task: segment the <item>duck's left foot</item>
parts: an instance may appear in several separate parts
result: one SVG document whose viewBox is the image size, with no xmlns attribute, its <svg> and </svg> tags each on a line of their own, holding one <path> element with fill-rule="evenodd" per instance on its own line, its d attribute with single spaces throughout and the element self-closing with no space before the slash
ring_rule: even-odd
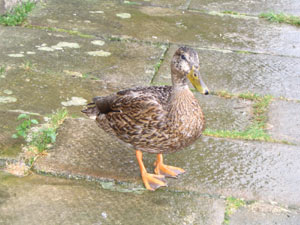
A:
<svg viewBox="0 0 300 225">
<path fill-rule="evenodd" d="M 185 169 L 184 171 L 183 169 L 178 167 L 170 166 L 163 164 L 163 161 L 162 154 L 159 154 L 158 153 L 156 162 L 153 164 L 156 166 L 154 170 L 155 174 L 160 175 L 165 175 L 163 176 L 168 177 L 177 178 L 178 175 L 185 173 Z"/>
</svg>

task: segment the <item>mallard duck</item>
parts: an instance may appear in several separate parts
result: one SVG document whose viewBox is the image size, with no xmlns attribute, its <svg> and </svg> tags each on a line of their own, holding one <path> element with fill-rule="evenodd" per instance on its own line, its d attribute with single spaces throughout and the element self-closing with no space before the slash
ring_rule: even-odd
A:
<svg viewBox="0 0 300 225">
<path fill-rule="evenodd" d="M 142 179 L 146 188 L 152 191 L 162 186 L 168 186 L 164 177 L 171 177 L 175 178 L 180 174 L 185 172 L 183 169 L 163 164 L 163 153 L 170 153 L 175 152 L 189 145 L 201 136 L 204 125 L 204 117 L 198 101 L 188 87 L 188 79 L 200 93 L 207 95 L 209 91 L 200 76 L 199 67 L 199 59 L 196 51 L 187 47 L 180 47 L 175 53 L 171 62 L 171 66 L 172 86 L 160 86 L 140 87 L 124 90 L 108 96 L 95 97 L 91 103 L 82 112 L 95 119 L 100 128 L 112 135 L 116 136 L 123 141 L 130 144 L 135 148 L 137 160 L 140 168 Z M 142 152 L 158 154 L 155 163 L 154 174 L 148 173 L 142 161 Z"/>
</svg>

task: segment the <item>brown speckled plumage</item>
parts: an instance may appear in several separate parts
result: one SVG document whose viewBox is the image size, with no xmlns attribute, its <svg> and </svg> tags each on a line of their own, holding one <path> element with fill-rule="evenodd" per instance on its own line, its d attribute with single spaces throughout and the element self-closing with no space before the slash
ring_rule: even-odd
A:
<svg viewBox="0 0 300 225">
<path fill-rule="evenodd" d="M 198 102 L 189 88 L 187 84 L 187 75 L 191 70 L 192 67 L 198 70 L 199 66 L 198 54 L 192 49 L 181 47 L 176 51 L 171 64 L 172 78 L 173 86 L 163 86 L 141 87 L 124 90 L 112 95 L 104 97 L 95 97 L 89 108 L 82 111 L 88 115 L 96 117 L 97 124 L 104 130 L 109 133 L 116 136 L 123 141 L 131 144 L 134 148 L 145 152 L 154 153 L 169 153 L 177 151 L 187 146 L 196 140 L 201 134 L 204 127 L 204 117 Z"/>
</svg>

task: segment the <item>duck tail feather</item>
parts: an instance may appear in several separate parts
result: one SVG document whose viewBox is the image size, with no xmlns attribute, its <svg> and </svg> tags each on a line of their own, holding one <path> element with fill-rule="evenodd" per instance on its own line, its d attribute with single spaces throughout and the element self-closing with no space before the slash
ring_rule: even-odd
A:
<svg viewBox="0 0 300 225">
<path fill-rule="evenodd" d="M 91 103 L 87 105 L 93 105 L 95 106 L 89 107 L 87 108 L 81 111 L 81 112 L 85 114 L 90 118 L 94 119 L 98 116 L 100 112 L 98 108 L 97 108 L 94 103 Z"/>
</svg>

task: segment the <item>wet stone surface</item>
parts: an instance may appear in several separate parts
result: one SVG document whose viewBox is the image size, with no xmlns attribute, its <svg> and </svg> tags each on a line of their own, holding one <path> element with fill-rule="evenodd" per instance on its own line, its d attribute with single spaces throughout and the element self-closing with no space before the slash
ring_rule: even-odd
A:
<svg viewBox="0 0 300 225">
<path fill-rule="evenodd" d="M 109 84 L 121 88 L 139 85 L 149 85 L 154 73 L 153 67 L 158 61 L 164 49 L 158 46 L 144 45 L 140 43 L 133 43 L 114 41 L 116 42 L 109 42 L 96 38 L 83 38 L 63 33 L 49 32 L 38 30 L 21 29 L 13 28 L 5 28 L 1 33 L 2 41 L 0 44 L 1 51 L 0 56 L 2 63 L 9 65 L 17 65 L 42 71 L 45 71 L 66 76 L 104 80 Z M 16 54 L 24 56 L 21 57 L 14 57 Z"/>
<path fill-rule="evenodd" d="M 247 199 L 259 199 L 269 201 L 278 201 L 284 204 L 299 206 L 300 198 L 298 190 L 300 183 L 300 165 L 294 159 L 300 156 L 299 147 L 277 144 L 264 144 L 253 142 L 232 141 L 228 140 L 203 137 L 194 144 L 184 150 L 174 154 L 166 155 L 165 160 L 167 164 L 184 168 L 188 172 L 177 179 L 168 179 L 170 190 L 190 191 L 200 193 L 207 193 L 239 197 Z M 99 180 L 114 179 L 118 181 L 135 182 L 141 183 L 139 170 L 133 149 L 119 142 L 115 138 L 111 138 L 95 125 L 93 120 L 79 119 L 68 119 L 60 129 L 56 144 L 47 156 L 39 159 L 35 165 L 35 170 L 57 175 L 99 179 Z M 144 161 L 149 172 L 153 170 L 154 155 L 145 154 Z"/>
<path fill-rule="evenodd" d="M 172 193 L 162 191 L 138 193 L 125 193 L 102 189 L 99 185 L 94 183 L 68 180 L 44 176 L 33 175 L 23 178 L 17 178 L 7 174 L 0 172 L 0 180 L 2 180 L 0 187 L 0 224 L 109 224 L 147 224 L 150 220 L 152 224 L 221 224 L 224 216 L 224 202 L 190 194 Z M 176 210 L 172 207 L 176 205 Z"/>
<path fill-rule="evenodd" d="M 78 116 L 81 115 L 80 111 L 87 102 L 91 100 L 93 96 L 101 94 L 108 94 L 118 89 L 109 85 L 103 86 L 101 81 L 93 82 L 89 79 L 85 79 L 69 76 L 63 76 L 55 74 L 51 74 L 20 68 L 16 69 L 12 69 L 7 72 L 6 77 L 2 79 L 3 83 L 0 88 L 1 91 L 8 89 L 12 91 L 12 96 L 16 98 L 17 101 L 0 105 L 0 109 L 5 110 L 15 110 L 37 113 L 43 115 L 51 114 L 58 109 L 66 106 L 70 113 Z M 79 105 L 78 106 L 76 101 L 72 103 L 72 97 L 77 97 Z M 70 103 L 69 105 L 65 105 L 62 103 Z"/>
<path fill-rule="evenodd" d="M 49 154 L 45 157 L 40 158 L 35 164 L 35 170 L 42 172 L 67 176 L 71 175 L 75 176 L 84 177 L 90 176 L 99 179 L 113 179 L 131 181 L 139 180 L 140 178 L 139 170 L 136 163 L 135 152 L 131 148 L 120 142 L 115 138 L 111 137 L 99 128 L 93 120 L 80 118 L 78 119 L 67 119 L 60 128 L 56 143 L 53 149 L 49 150 Z"/>
<path fill-rule="evenodd" d="M 297 211 L 291 210 L 287 210 L 279 206 L 275 205 L 268 205 L 258 202 L 246 207 L 239 209 L 230 219 L 230 224 L 235 225 L 245 224 L 246 225 L 258 225 L 256 224 L 271 225 L 277 224 L 284 225 L 295 225 L 299 224 L 300 217 Z"/>
<path fill-rule="evenodd" d="M 288 205 L 295 205 L 299 208 L 300 198 L 300 193 L 297 191 L 300 184 L 300 167 L 298 161 L 294 160 L 300 157 L 299 147 L 279 144 L 239 141 L 204 137 L 185 150 L 177 153 L 168 155 L 165 161 L 171 165 L 179 165 L 189 171 L 177 180 L 170 180 L 170 187 L 176 187 L 177 189 L 213 193 L 217 193 L 227 196 L 233 196 L 250 200 L 254 199 L 268 201 L 273 201 Z"/>
<path fill-rule="evenodd" d="M 191 0 L 189 8 L 192 9 L 202 10 L 215 11 L 223 12 L 224 11 L 230 11 L 257 15 L 264 12 L 287 13 L 295 15 L 300 15 L 300 4 L 298 0 L 283 0 L 269 1 L 253 0 L 249 1 L 221 0 L 216 1 L 212 0 Z"/>
<path fill-rule="evenodd" d="M 213 0 L 150 0 L 109 0 L 105 1 L 93 0 L 48 0 L 38 4 L 23 26 L 13 27 L 0 26 L 0 168 L 20 175 L 25 167 L 25 163 L 7 164 L 21 158 L 22 138 L 12 140 L 11 136 L 20 122 L 16 120 L 20 113 L 29 113 L 41 123 L 45 122 L 44 117 L 65 106 L 69 112 L 69 116 L 59 128 L 56 143 L 36 160 L 28 177 L 15 177 L 0 171 L 0 224 L 156 224 L 195 224 L 220 225 L 228 222 L 224 217 L 230 210 L 227 198 L 233 197 L 245 200 L 246 204 L 230 216 L 228 224 L 299 224 L 300 190 L 299 116 L 300 85 L 299 70 L 300 44 L 298 27 L 284 24 L 272 23 L 254 16 L 263 11 L 287 12 L 299 15 L 299 3 L 295 0 L 249 1 Z M 176 49 L 183 45 L 193 46 L 199 53 L 202 77 L 211 91 L 226 91 L 235 94 L 248 92 L 274 96 L 268 111 L 267 132 L 276 140 L 286 140 L 296 145 L 239 140 L 221 139 L 204 136 L 187 148 L 175 154 L 165 155 L 165 163 L 183 168 L 187 171 L 177 179 L 167 178 L 168 186 L 151 193 L 144 188 L 133 148 L 108 135 L 97 126 L 95 122 L 84 117 L 80 111 L 94 96 L 108 95 L 128 87 L 170 84 L 170 60 Z M 245 130 L 251 123 L 253 115 L 253 102 L 239 99 L 225 99 L 214 95 L 206 96 L 194 92 L 200 103 L 206 118 L 206 127 L 212 130 Z M 144 154 L 144 162 L 148 172 L 153 173 L 155 155 Z M 217 13 L 231 10 L 249 15 L 228 15 Z"/>
<path fill-rule="evenodd" d="M 239 93 L 252 92 L 262 94 L 270 94 L 277 97 L 281 96 L 287 98 L 300 99 L 300 78 L 299 73 L 300 69 L 299 58 L 274 56 L 262 54 L 252 54 L 233 52 L 229 51 L 215 50 L 198 49 L 199 58 L 202 77 L 209 89 L 216 91 L 225 90 L 231 93 Z M 161 83 L 171 83 L 170 75 L 170 61 L 178 46 L 173 44 L 168 51 L 159 71 L 154 80 L 154 82 Z"/>
<path fill-rule="evenodd" d="M 167 0 L 135 0 L 130 1 L 122 0 L 123 4 L 127 4 L 150 6 L 156 6 L 172 8 L 186 9 L 188 6 L 189 5 L 188 0 L 175 0 L 171 1 Z"/>
<path fill-rule="evenodd" d="M 251 108 L 252 104 L 251 102 L 238 99 L 230 99 L 230 100 L 211 95 L 207 96 L 204 96 L 198 93 L 195 93 L 200 103 L 203 112 L 205 116 L 205 125 L 207 129 L 214 130 L 237 130 L 241 131 L 246 129 L 247 127 L 251 125 L 252 114 L 252 110 Z"/>
<path fill-rule="evenodd" d="M 129 36 L 140 40 L 170 42 L 193 45 L 194 46 L 207 46 L 221 48 L 241 49 L 248 50 L 268 52 L 284 55 L 300 56 L 299 50 L 300 46 L 298 39 L 298 29 L 292 26 L 272 24 L 263 20 L 255 18 L 249 19 L 233 18 L 229 16 L 218 16 L 192 11 L 185 11 L 168 8 L 152 7 L 123 4 L 119 4 L 115 2 L 103 2 L 99 3 L 76 0 L 60 1 L 55 0 L 47 2 L 46 7 L 38 9 L 32 15 L 29 19 L 30 24 L 35 25 L 51 27 L 54 25 L 48 21 L 57 21 L 54 27 L 70 30 L 74 30 L 98 36 L 109 36 L 114 35 Z M 115 16 L 120 13 L 126 13 L 130 14 L 130 18 L 125 19 Z M 90 21 L 89 26 L 84 21 L 86 20 Z M 104 13 L 89 13 L 100 11 Z M 78 10 L 82 8 L 86 10 Z M 143 29 L 136 29 L 138 27 Z"/>
<path fill-rule="evenodd" d="M 300 116 L 299 118 L 300 103 L 280 101 L 277 101 L 272 103 L 270 107 L 269 118 L 269 122 L 270 128 L 268 132 L 273 136 L 273 138 L 284 140 L 286 140 L 290 142 L 295 144 L 300 145 Z"/>
</svg>

